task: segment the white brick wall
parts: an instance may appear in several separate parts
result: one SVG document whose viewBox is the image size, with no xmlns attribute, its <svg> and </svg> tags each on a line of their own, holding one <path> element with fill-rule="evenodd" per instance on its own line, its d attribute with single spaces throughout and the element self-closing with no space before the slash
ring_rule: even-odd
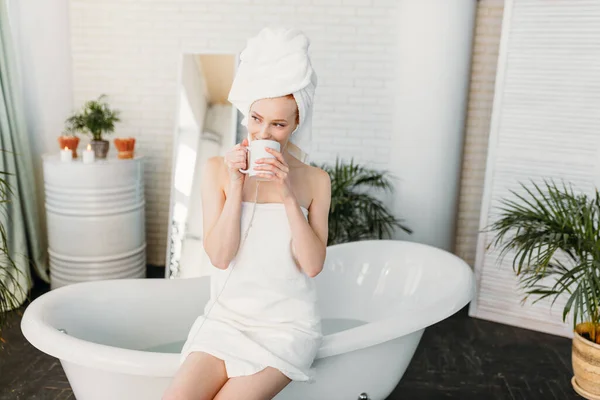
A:
<svg viewBox="0 0 600 400">
<path fill-rule="evenodd" d="M 181 52 L 240 51 L 248 38 L 268 24 L 291 26 L 303 29 L 312 40 L 311 49 L 312 60 L 319 77 L 319 84 L 314 115 L 314 162 L 333 161 L 337 154 L 346 159 L 353 157 L 360 162 L 367 162 L 377 168 L 387 168 L 390 152 L 389 145 L 393 122 L 391 83 L 393 79 L 393 28 L 394 0 L 203 0 L 71 0 L 70 11 L 73 70 L 74 100 L 76 107 L 101 93 L 107 93 L 112 106 L 122 111 L 122 121 L 108 140 L 121 136 L 135 136 L 138 152 L 146 156 L 145 172 L 148 264 L 164 265 L 167 239 L 172 145 L 176 114 L 178 59 Z"/>
</svg>

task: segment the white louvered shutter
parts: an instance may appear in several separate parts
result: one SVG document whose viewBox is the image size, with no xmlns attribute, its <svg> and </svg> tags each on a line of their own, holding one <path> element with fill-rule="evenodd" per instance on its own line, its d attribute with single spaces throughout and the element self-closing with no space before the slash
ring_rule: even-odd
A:
<svg viewBox="0 0 600 400">
<path fill-rule="evenodd" d="M 575 189 L 591 195 L 600 182 L 600 0 L 589 1 L 577 0 L 513 0 L 506 2 L 492 118 L 480 229 L 494 221 L 500 198 L 513 198 L 509 190 L 519 190 L 519 181 L 531 186 L 529 179 L 541 184 L 544 178 L 554 178 L 558 183 L 562 179 L 573 184 Z M 522 295 L 511 267 L 512 253 L 508 254 L 501 265 L 497 263 L 498 252 L 484 249 L 494 236 L 480 232 L 475 267 L 478 284 L 478 289 L 470 308 L 470 315 L 481 318 L 564 336 L 572 336 L 571 322 L 562 323 L 562 313 L 566 298 L 558 300 L 551 309 L 549 300 L 532 305 L 530 301 L 521 305 Z"/>
</svg>

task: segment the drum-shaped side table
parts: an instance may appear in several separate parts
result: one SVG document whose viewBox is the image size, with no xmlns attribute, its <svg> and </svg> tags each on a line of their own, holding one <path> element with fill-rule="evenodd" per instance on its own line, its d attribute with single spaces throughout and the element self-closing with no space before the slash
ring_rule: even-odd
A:
<svg viewBox="0 0 600 400">
<path fill-rule="evenodd" d="M 145 206 L 143 176 L 143 155 L 130 159 L 119 159 L 115 157 L 84 164 L 80 158 L 67 162 L 61 162 L 59 154 L 44 154 L 43 166 L 51 280 L 51 289 L 74 283 L 93 280 L 127 278 L 142 278 L 146 277 Z"/>
</svg>

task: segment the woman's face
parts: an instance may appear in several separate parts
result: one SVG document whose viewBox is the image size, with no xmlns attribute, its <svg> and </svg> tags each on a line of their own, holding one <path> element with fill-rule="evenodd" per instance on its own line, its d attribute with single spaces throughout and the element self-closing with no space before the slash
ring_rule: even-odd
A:
<svg viewBox="0 0 600 400">
<path fill-rule="evenodd" d="M 251 140 L 274 140 L 280 143 L 283 149 L 291 134 L 295 129 L 297 125 L 297 106 L 295 100 L 291 97 L 283 97 L 260 99 L 253 103 L 250 110 L 247 127 Z"/>
</svg>

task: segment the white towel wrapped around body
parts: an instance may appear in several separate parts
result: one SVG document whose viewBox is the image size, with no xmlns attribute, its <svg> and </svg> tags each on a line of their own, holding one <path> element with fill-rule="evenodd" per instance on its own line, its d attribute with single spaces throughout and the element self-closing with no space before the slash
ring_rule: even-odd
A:
<svg viewBox="0 0 600 400">
<path fill-rule="evenodd" d="M 314 382 L 316 378 L 316 369 L 312 364 L 322 341 L 321 319 L 318 311 L 316 287 L 315 281 L 298 269 L 292 257 L 290 249 L 291 232 L 284 203 L 254 203 L 243 202 L 242 207 L 241 229 L 243 233 L 252 224 L 245 242 L 238 250 L 236 257 L 226 270 L 213 269 L 211 277 L 211 296 L 204 309 L 204 313 L 194 321 L 180 355 L 180 364 L 192 351 L 202 351 L 224 360 L 228 378 L 254 374 L 267 367 L 275 368 L 292 380 Z M 252 207 L 256 207 L 254 221 L 251 222 Z M 308 209 L 302 208 L 304 215 L 308 218 Z"/>
</svg>

